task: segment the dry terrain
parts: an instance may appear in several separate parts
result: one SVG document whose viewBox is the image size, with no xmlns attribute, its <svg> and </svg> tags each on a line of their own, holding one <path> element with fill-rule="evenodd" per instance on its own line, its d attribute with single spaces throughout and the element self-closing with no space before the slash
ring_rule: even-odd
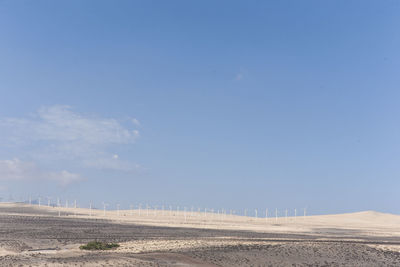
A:
<svg viewBox="0 0 400 267">
<path fill-rule="evenodd" d="M 0 266 L 7 266 L 400 266 L 400 216 L 369 211 L 349 214 L 282 218 L 254 218 L 213 213 L 209 213 L 144 210 L 108 211 L 97 210 L 31 206 L 26 204 L 0 203 Z M 93 240 L 117 242 L 122 246 L 114 250 L 93 252 L 80 250 L 78 246 Z"/>
</svg>

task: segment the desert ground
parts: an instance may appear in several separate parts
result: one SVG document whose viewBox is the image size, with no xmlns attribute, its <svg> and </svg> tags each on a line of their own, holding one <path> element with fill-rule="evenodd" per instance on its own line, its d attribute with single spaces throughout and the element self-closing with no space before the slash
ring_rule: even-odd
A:
<svg viewBox="0 0 400 267">
<path fill-rule="evenodd" d="M 90 209 L 50 207 L 17 203 L 0 203 L 0 266 L 400 266 L 400 216 L 370 211 L 335 215 L 259 218 L 231 215 L 221 213 L 160 210 L 131 210 L 107 211 Z M 79 246 L 93 240 L 120 243 L 120 248 L 106 251 L 80 251 Z"/>
</svg>

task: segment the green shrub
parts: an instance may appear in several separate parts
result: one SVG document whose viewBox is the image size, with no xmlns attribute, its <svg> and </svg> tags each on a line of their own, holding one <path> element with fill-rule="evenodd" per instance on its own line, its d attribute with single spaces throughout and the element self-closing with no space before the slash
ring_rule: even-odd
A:
<svg viewBox="0 0 400 267">
<path fill-rule="evenodd" d="M 120 245 L 116 243 L 109 243 L 96 241 L 92 241 L 84 245 L 83 245 L 79 247 L 80 249 L 91 250 L 108 250 L 119 247 Z"/>
</svg>

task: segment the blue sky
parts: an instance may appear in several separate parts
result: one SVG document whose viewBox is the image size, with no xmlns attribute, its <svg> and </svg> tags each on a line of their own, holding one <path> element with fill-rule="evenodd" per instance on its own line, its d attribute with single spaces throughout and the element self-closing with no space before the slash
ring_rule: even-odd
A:
<svg viewBox="0 0 400 267">
<path fill-rule="evenodd" d="M 0 194 L 4 199 L 48 196 L 75 199 L 83 205 L 105 201 L 127 207 L 131 204 L 170 205 L 233 209 L 298 208 L 308 207 L 309 212 L 315 214 L 369 210 L 400 213 L 398 189 L 400 185 L 400 107 L 400 52 L 400 1 L 99 1 L 92 1 L 0 1 Z"/>
</svg>

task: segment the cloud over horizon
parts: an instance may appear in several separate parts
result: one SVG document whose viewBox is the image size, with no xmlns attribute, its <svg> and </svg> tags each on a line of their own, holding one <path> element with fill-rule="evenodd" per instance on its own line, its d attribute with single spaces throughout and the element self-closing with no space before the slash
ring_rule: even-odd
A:
<svg viewBox="0 0 400 267">
<path fill-rule="evenodd" d="M 113 118 L 102 118 L 97 116 L 79 113 L 75 112 L 69 105 L 56 105 L 48 107 L 43 107 L 28 116 L 21 118 L 8 117 L 0 119 L 0 147 L 8 147 L 7 151 L 14 152 L 7 158 L 14 158 L 16 153 L 21 160 L 17 159 L 0 161 L 0 173 L 9 180 L 20 180 L 25 176 L 30 178 L 38 177 L 48 180 L 59 180 L 66 184 L 71 180 L 79 180 L 79 175 L 70 173 L 64 170 L 58 173 L 48 173 L 39 170 L 35 162 L 48 163 L 59 161 L 64 165 L 96 169 L 107 169 L 119 171 L 132 171 L 139 168 L 138 164 L 122 158 L 115 153 L 122 146 L 133 145 L 141 133 L 133 128 L 141 123 L 136 119 L 130 119 L 127 127 L 120 120 Z"/>
<path fill-rule="evenodd" d="M 31 162 L 22 161 L 16 158 L 11 160 L 0 160 L 0 181 L 25 181 L 42 180 L 55 181 L 61 185 L 65 186 L 73 182 L 76 182 L 82 180 L 82 177 L 78 174 L 72 173 L 68 171 L 64 170 L 57 172 L 51 172 L 45 171 L 39 168 L 35 163 Z"/>
<path fill-rule="evenodd" d="M 79 142 L 91 145 L 124 144 L 134 143 L 139 136 L 139 130 L 130 130 L 120 124 L 117 119 L 107 118 L 101 118 L 80 114 L 72 111 L 72 107 L 65 105 L 56 105 L 54 106 L 41 108 L 29 118 L 8 118 L 0 119 L 0 129 L 6 130 L 12 133 L 14 142 L 35 141 L 74 142 Z"/>
</svg>

